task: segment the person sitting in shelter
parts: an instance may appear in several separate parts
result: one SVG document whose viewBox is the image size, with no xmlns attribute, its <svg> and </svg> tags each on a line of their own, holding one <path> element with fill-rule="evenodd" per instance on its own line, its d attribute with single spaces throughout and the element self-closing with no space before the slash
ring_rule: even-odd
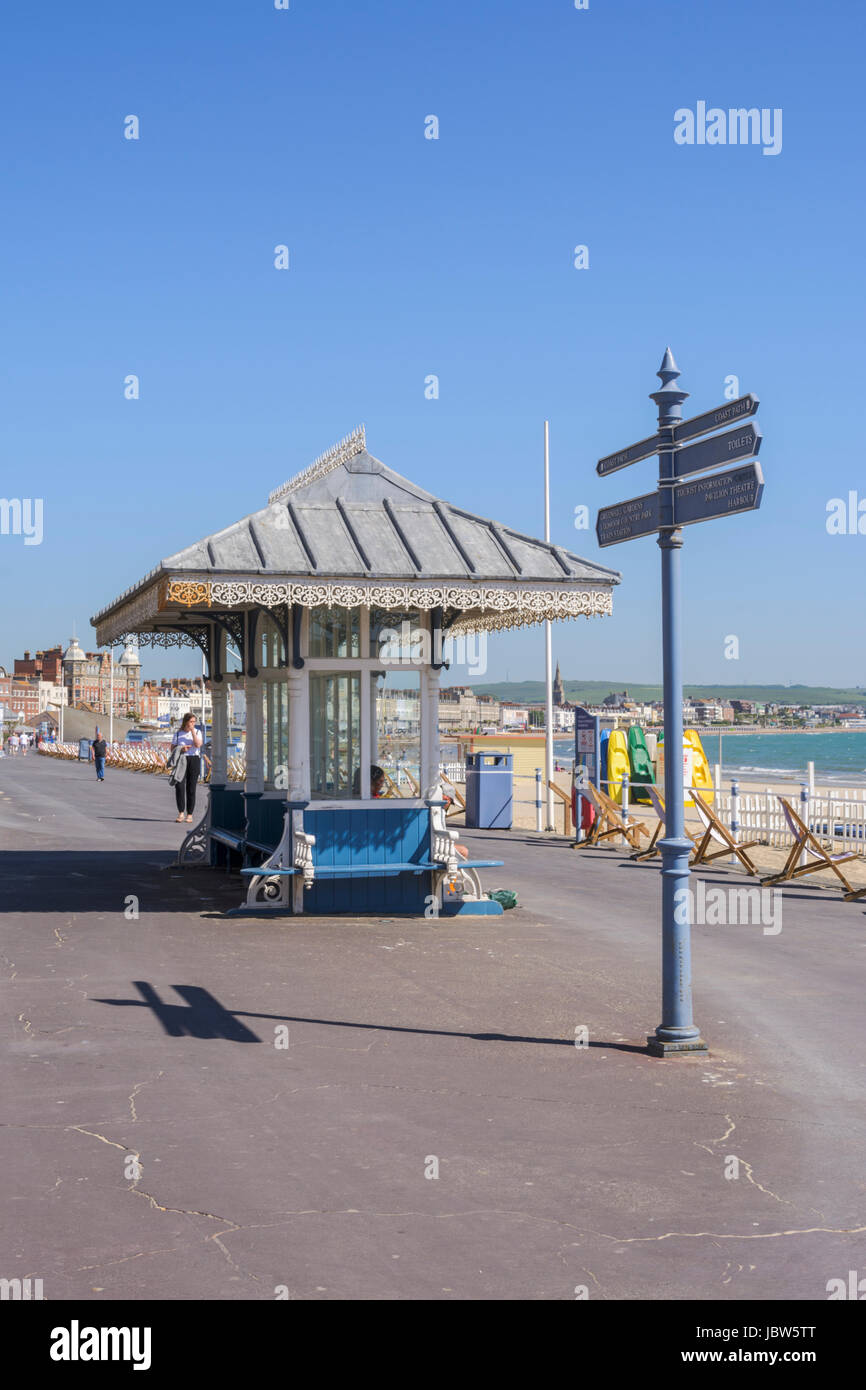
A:
<svg viewBox="0 0 866 1390">
<path fill-rule="evenodd" d="M 383 769 L 377 765 L 370 765 L 370 793 L 372 798 L 380 798 L 384 796 L 386 791 L 385 782 L 385 775 Z M 352 789 L 355 796 L 360 796 L 361 792 L 361 769 L 359 768 L 354 772 Z"/>
</svg>

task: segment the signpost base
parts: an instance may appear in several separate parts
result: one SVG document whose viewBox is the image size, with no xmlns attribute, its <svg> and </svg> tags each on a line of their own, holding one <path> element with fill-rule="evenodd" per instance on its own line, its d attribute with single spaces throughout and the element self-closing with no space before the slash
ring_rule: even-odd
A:
<svg viewBox="0 0 866 1390">
<path fill-rule="evenodd" d="M 663 1057 L 679 1053 L 709 1053 L 709 1044 L 700 1037 L 683 1039 L 663 1039 L 654 1034 L 647 1036 L 647 1050 L 651 1056 Z"/>
</svg>

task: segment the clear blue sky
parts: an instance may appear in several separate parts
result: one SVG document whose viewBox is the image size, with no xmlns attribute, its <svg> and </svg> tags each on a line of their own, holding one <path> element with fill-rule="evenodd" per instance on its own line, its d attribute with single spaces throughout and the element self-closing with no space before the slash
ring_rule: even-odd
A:
<svg viewBox="0 0 866 1390">
<path fill-rule="evenodd" d="M 866 536 L 828 536 L 827 500 L 866 488 L 861 435 L 864 364 L 862 9 L 846 0 L 730 0 L 724 4 L 598 0 L 578 12 L 570 0 L 367 0 L 293 0 L 287 13 L 265 0 L 151 0 L 146 4 L 44 2 L 5 8 L 1 37 L 3 323 L 0 401 L 5 496 L 44 498 L 44 543 L 0 536 L 3 599 L 0 662 L 77 633 L 91 647 L 90 615 L 169 553 L 265 504 L 268 492 L 363 419 L 371 452 L 436 494 L 531 533 L 542 534 L 541 421 L 551 419 L 553 540 L 623 571 L 613 619 L 557 624 L 553 642 L 566 678 L 652 680 L 660 678 L 659 551 L 651 539 L 598 551 L 593 533 L 573 529 L 574 506 L 597 508 L 651 489 L 653 460 L 598 480 L 595 459 L 653 431 L 655 372 L 667 342 L 678 357 L 689 415 L 722 402 L 727 375 L 760 396 L 766 488 L 761 512 L 686 530 L 685 678 L 698 681 L 864 684 L 863 617 Z M 674 111 L 697 104 L 783 109 L 783 152 L 768 158 L 759 147 L 675 145 Z M 490 639 L 488 680 L 543 675 L 541 628 Z M 146 650 L 146 674 L 195 668 L 195 660 Z M 289 244 L 291 270 L 273 269 L 275 244 Z M 140 376 L 141 400 L 124 400 L 126 374 Z M 589 270 L 572 268 L 575 244 L 589 245 Z M 726 635 L 740 637 L 740 661 L 724 660 Z M 123 139 L 123 119 L 139 116 L 140 140 Z M 425 400 L 424 378 L 439 375 L 440 399 Z M 424 118 L 439 117 L 440 140 L 424 139 Z"/>
</svg>

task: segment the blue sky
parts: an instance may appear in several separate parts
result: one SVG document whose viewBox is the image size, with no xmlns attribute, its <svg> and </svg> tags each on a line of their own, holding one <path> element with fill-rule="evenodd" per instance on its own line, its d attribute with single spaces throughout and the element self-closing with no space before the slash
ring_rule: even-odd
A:
<svg viewBox="0 0 866 1390">
<path fill-rule="evenodd" d="M 553 644 L 566 678 L 660 679 L 659 550 L 651 538 L 599 551 L 593 533 L 573 529 L 574 508 L 621 501 L 653 487 L 653 459 L 598 480 L 595 459 L 653 432 L 655 373 L 667 342 L 677 357 L 691 415 L 723 401 L 727 376 L 759 395 L 765 493 L 761 511 L 685 531 L 685 674 L 688 681 L 865 684 L 862 638 L 866 535 L 827 535 L 827 501 L 866 490 L 860 415 L 864 375 L 862 10 L 845 0 L 731 0 L 724 4 L 595 0 L 582 12 L 569 0 L 441 0 L 434 5 L 394 0 L 292 0 L 289 12 L 266 0 L 71 4 L 53 0 L 4 13 L 0 57 L 4 333 L 0 337 L 0 415 L 6 496 L 44 498 L 43 544 L 0 535 L 3 596 L 0 662 L 77 633 L 91 647 L 90 615 L 165 556 L 266 503 L 267 493 L 363 419 L 371 452 L 434 493 L 533 534 L 542 534 L 542 420 L 550 418 L 553 540 L 623 571 L 613 619 L 557 624 Z M 783 109 L 782 153 L 766 157 L 758 146 L 675 145 L 674 111 L 707 105 Z M 541 628 L 490 638 L 486 680 L 543 675 Z M 146 675 L 196 668 L 196 659 L 145 651 Z M 276 244 L 290 246 L 291 270 L 273 269 Z M 140 376 L 140 400 L 124 400 L 124 377 Z M 126 115 L 140 117 L 140 140 L 122 138 Z M 573 268 L 574 245 L 589 246 L 589 269 Z M 740 660 L 725 660 L 724 639 L 739 636 Z M 424 399 L 427 375 L 440 377 L 440 399 Z M 440 139 L 424 139 L 425 116 L 439 118 Z"/>
</svg>

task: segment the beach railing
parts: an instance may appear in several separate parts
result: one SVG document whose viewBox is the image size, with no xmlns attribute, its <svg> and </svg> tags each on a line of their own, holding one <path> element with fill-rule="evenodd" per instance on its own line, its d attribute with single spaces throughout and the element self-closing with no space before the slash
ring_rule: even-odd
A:
<svg viewBox="0 0 866 1390">
<path fill-rule="evenodd" d="M 860 789 L 818 790 L 813 797 L 808 794 L 808 788 L 805 783 L 806 796 L 793 801 L 804 822 L 823 843 L 838 850 L 849 850 L 866 858 L 866 797 L 860 794 Z M 749 839 L 759 838 L 772 848 L 789 848 L 794 841 L 777 795 L 768 788 L 763 792 L 718 792 L 717 797 L 717 813 L 731 828 L 734 835 L 738 833 Z"/>
</svg>

